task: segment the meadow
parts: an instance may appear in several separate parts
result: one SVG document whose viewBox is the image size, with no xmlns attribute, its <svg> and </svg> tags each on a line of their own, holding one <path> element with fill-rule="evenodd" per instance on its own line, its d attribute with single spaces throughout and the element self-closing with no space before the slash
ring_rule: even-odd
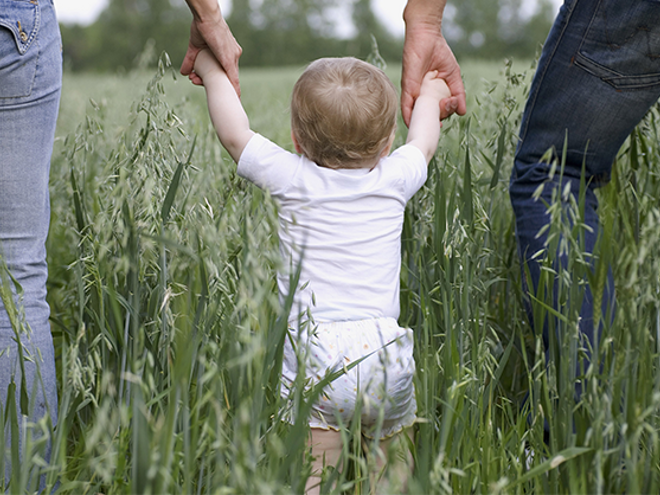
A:
<svg viewBox="0 0 660 495">
<path fill-rule="evenodd" d="M 158 70 L 120 75 L 66 74 L 51 175 L 52 223 L 48 246 L 51 317 L 58 361 L 59 417 L 55 427 L 44 422 L 44 431 L 53 437 L 51 464 L 41 462 L 44 437 L 28 442 L 8 490 L 14 494 L 34 490 L 38 473 L 46 473 L 47 489 L 60 493 L 242 494 L 300 493 L 310 470 L 305 458 L 305 425 L 282 423 L 278 380 L 287 308 L 280 306 L 273 277 L 277 267 L 276 204 L 269 196 L 236 176 L 234 164 L 218 142 L 207 116 L 203 91 L 192 86 L 162 59 Z M 599 191 L 604 234 L 591 265 L 580 250 L 580 205 L 558 191 L 550 228 L 551 253 L 572 247 L 565 270 L 546 262 L 546 279 L 558 285 L 559 313 L 554 313 L 547 295 L 539 294 L 531 302 L 542 319 L 546 313 L 565 337 L 557 345 L 563 360 L 546 368 L 540 339 L 527 323 L 507 187 L 522 109 L 534 64 L 464 62 L 462 66 L 469 97 L 469 115 L 447 120 L 425 187 L 409 202 L 404 226 L 400 324 L 414 329 L 416 340 L 418 422 L 412 450 L 416 466 L 409 493 L 660 493 L 660 241 L 658 108 L 649 113 L 620 152 L 611 184 Z M 288 101 L 292 85 L 302 68 L 242 69 L 242 98 L 254 129 L 291 150 Z M 576 310 L 587 279 L 598 288 L 609 265 L 614 269 L 618 308 L 613 323 L 605 322 L 596 360 L 584 373 L 585 391 L 575 403 L 572 364 L 579 353 Z M 332 474 L 336 493 L 370 493 L 366 461 L 354 424 L 345 430 L 344 472 Z M 309 397 L 300 391 L 296 405 L 303 419 Z M 404 143 L 405 128 L 401 123 L 395 145 Z M 389 67 L 388 74 L 398 82 L 398 67 Z"/>
</svg>

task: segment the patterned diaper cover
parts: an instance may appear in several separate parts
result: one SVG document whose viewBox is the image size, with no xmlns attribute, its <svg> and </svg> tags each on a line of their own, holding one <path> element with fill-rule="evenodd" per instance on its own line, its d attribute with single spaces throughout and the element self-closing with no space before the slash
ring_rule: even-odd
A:
<svg viewBox="0 0 660 495">
<path fill-rule="evenodd" d="M 309 423 L 312 428 L 331 429 L 339 430 L 340 426 L 347 427 L 359 411 L 362 433 L 370 437 L 387 438 L 412 425 L 416 419 L 416 404 L 413 380 L 415 369 L 413 354 L 413 330 L 399 327 L 394 318 L 377 318 L 368 320 L 318 323 L 311 331 L 291 331 L 285 340 L 281 392 L 283 398 L 290 399 L 291 389 L 297 377 L 299 359 L 305 363 L 305 389 L 309 389 L 323 379 L 328 372 L 340 372 L 339 376 L 326 386 L 313 407 Z M 287 421 L 295 421 L 292 401 L 288 400 Z M 362 359 L 360 363 L 349 369 L 350 364 Z"/>
</svg>

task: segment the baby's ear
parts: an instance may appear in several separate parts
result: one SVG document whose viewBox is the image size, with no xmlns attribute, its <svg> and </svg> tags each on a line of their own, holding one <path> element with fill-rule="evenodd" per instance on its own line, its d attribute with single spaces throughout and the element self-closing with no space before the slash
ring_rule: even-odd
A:
<svg viewBox="0 0 660 495">
<path fill-rule="evenodd" d="M 294 146 L 295 149 L 298 154 L 303 154 L 302 150 L 295 135 L 293 129 L 291 132 L 291 136 Z"/>
<path fill-rule="evenodd" d="M 381 158 L 382 158 L 388 155 L 391 149 L 392 148 L 396 133 L 396 126 L 392 131 L 387 144 L 383 150 L 381 154 Z"/>
</svg>

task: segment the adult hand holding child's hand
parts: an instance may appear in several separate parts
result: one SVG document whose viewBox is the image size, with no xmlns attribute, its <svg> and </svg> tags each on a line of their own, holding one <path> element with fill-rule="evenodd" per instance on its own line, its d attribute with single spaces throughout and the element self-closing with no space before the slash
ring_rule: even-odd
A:
<svg viewBox="0 0 660 495">
<path fill-rule="evenodd" d="M 190 74 L 190 79 L 195 83 L 193 79 L 193 74 L 202 80 L 202 85 L 204 79 L 212 73 L 217 71 L 224 72 L 219 63 L 209 49 L 202 49 L 197 55 L 194 65 L 194 72 Z"/>
<path fill-rule="evenodd" d="M 200 78 L 195 75 L 193 68 L 196 64 L 196 59 L 202 50 L 207 49 L 217 58 L 219 65 L 223 68 L 236 92 L 240 97 L 240 87 L 238 75 L 238 61 L 242 53 L 242 49 L 233 36 L 223 17 L 217 0 L 185 0 L 194 16 L 191 26 L 189 44 L 181 68 L 181 74 L 189 76 L 191 81 L 195 84 L 201 84 Z"/>
<path fill-rule="evenodd" d="M 430 71 L 425 74 L 420 89 L 420 96 L 427 96 L 440 101 L 451 96 L 451 92 L 445 80 L 437 76 L 439 75 L 438 71 Z"/>
</svg>

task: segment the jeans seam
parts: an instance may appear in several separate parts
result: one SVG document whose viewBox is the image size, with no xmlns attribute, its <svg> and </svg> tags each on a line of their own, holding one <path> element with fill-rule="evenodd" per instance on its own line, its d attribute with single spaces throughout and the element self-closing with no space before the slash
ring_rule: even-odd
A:
<svg viewBox="0 0 660 495">
<path fill-rule="evenodd" d="M 531 101 L 528 113 L 532 113 L 536 105 L 539 89 L 545 78 L 548 70 L 564 37 L 565 33 L 572 18 L 575 9 L 575 5 L 581 0 L 576 0 L 569 8 L 566 15 L 566 19 L 551 54 L 548 58 L 543 69 L 543 72 L 539 79 L 536 91 L 533 95 L 530 94 Z M 520 138 L 519 137 L 520 142 L 524 141 L 529 125 L 529 119 L 527 119 L 524 125 L 525 125 L 524 129 L 521 129 Z M 601 0 L 598 1 L 599 5 Z"/>
<path fill-rule="evenodd" d="M 19 39 L 19 35 L 16 31 L 16 26 L 5 22 L 0 22 L 0 26 L 4 27 L 10 31 L 14 37 L 19 53 L 22 55 L 26 53 L 30 47 L 32 43 L 37 37 L 41 27 L 41 8 L 39 3 L 34 3 L 34 9 L 35 23 L 28 39 L 24 41 Z M 22 33 L 22 28 L 19 27 Z"/>
<path fill-rule="evenodd" d="M 598 0 L 598 2 L 594 10 L 593 9 L 593 14 L 589 23 L 589 24 L 584 32 L 577 51 L 577 54 L 582 54 L 583 44 L 584 46 L 585 39 L 590 31 L 595 20 L 597 12 L 599 11 L 602 1 L 603 0 Z"/>
<path fill-rule="evenodd" d="M 625 90 L 646 89 L 660 85 L 660 73 L 653 73 L 627 76 L 602 65 L 581 53 L 577 53 L 575 59 L 575 65 L 597 78 L 608 84 L 617 90 Z M 642 79 L 647 80 L 642 83 Z"/>
<path fill-rule="evenodd" d="M 20 100 L 31 97 L 33 92 L 36 80 L 40 65 L 41 51 L 41 46 L 38 39 L 34 39 L 34 46 L 37 50 L 35 65 L 35 69 L 33 74 L 32 79 L 29 85 L 29 91 L 27 94 L 15 96 L 10 96 L 4 97 L 0 96 L 0 101 L 4 104 L 8 102 L 12 102 L 16 100 Z"/>
<path fill-rule="evenodd" d="M 602 0 L 599 0 L 589 24 L 585 31 L 576 54 L 573 58 L 575 65 L 617 90 L 626 90 L 645 89 L 660 84 L 660 74 L 643 74 L 632 76 L 628 76 L 616 71 L 609 67 L 605 66 L 583 53 L 585 41 L 592 28 L 594 22 L 602 4 Z M 656 77 L 657 81 L 632 84 L 617 84 L 616 80 L 628 80 L 632 81 L 641 77 L 651 78 Z"/>
</svg>

